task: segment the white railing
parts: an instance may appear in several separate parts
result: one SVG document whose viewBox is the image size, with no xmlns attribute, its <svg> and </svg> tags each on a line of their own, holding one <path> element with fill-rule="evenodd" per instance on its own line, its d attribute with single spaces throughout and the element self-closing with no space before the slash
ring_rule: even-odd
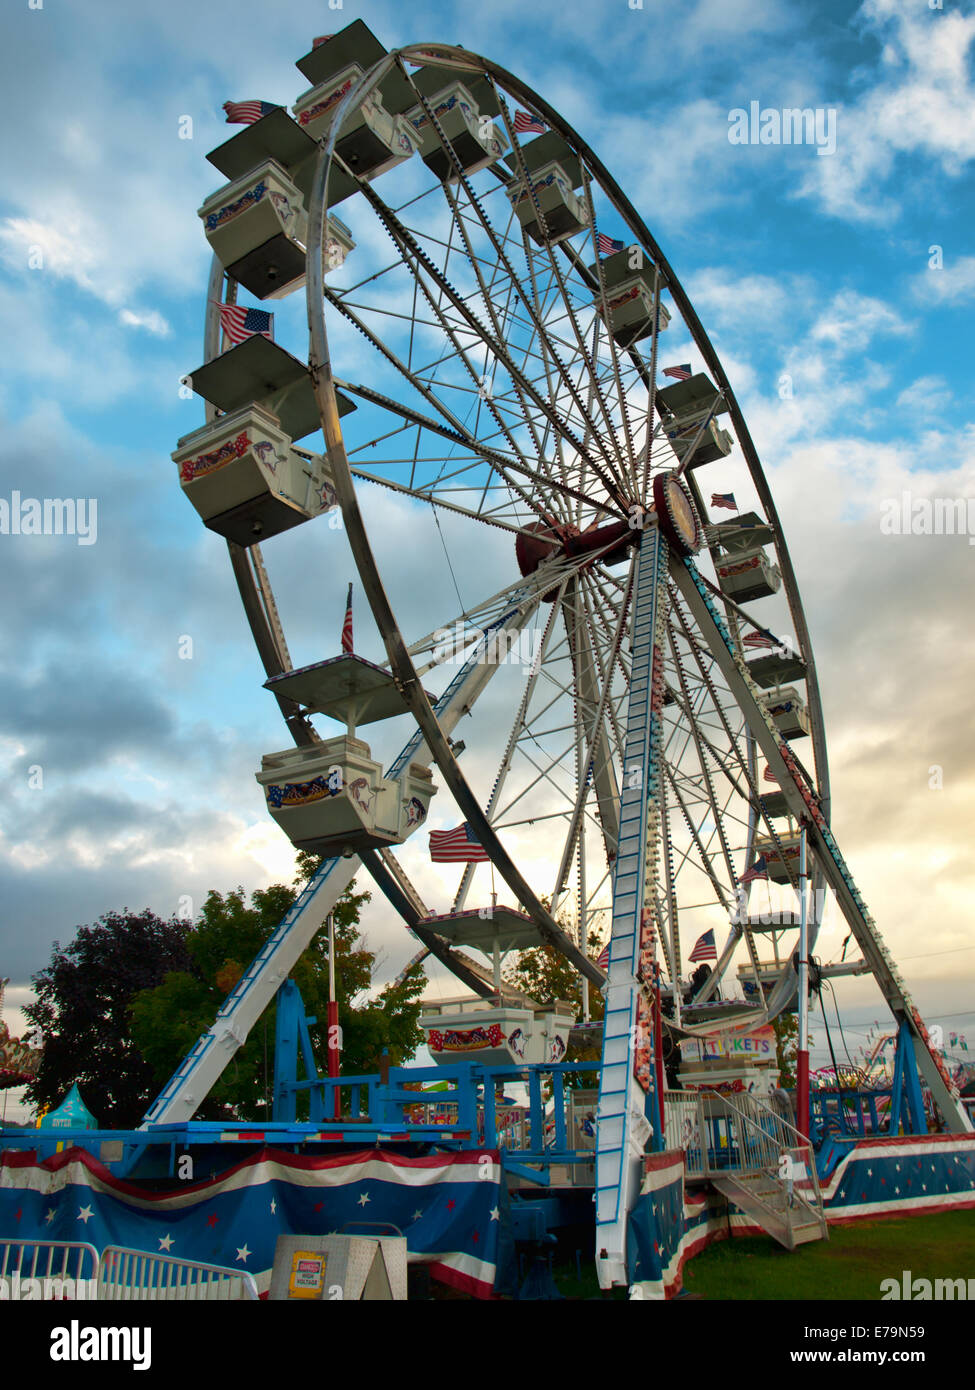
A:
<svg viewBox="0 0 975 1390">
<path fill-rule="evenodd" d="M 665 1093 L 665 1132 L 667 1149 L 683 1149 L 687 1175 L 705 1177 L 764 1171 L 786 1184 L 789 1194 L 793 1193 L 821 1213 L 822 1207 L 818 1178 L 810 1144 L 786 1119 L 752 1095 L 711 1092 L 670 1091 Z"/>
<path fill-rule="evenodd" d="M 221 1301 L 258 1300 L 258 1292 L 253 1276 L 245 1271 L 115 1246 L 103 1250 L 98 1275 L 98 1299 L 111 1301 L 142 1300 L 165 1301 Z"/>
<path fill-rule="evenodd" d="M 0 1241 L 0 1296 L 13 1301 L 24 1299 L 94 1299 L 96 1295 L 99 1266 L 99 1256 L 94 1246 L 85 1242 L 67 1242 L 5 1239 Z"/>
</svg>

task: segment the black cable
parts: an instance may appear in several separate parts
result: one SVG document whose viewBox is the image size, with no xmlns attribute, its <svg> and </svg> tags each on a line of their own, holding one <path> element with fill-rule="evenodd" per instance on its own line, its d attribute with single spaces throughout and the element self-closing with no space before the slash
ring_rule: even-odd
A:
<svg viewBox="0 0 975 1390">
<path fill-rule="evenodd" d="M 851 1132 L 848 1127 L 847 1120 L 842 1094 L 843 1088 L 834 1051 L 829 1027 L 827 1014 L 821 992 L 821 981 L 820 979 L 818 991 L 827 1040 L 837 1085 L 839 1104 L 840 1119 L 844 1132 Z"/>
<path fill-rule="evenodd" d="M 833 983 L 831 979 L 827 979 L 827 983 L 830 989 L 836 1012 L 837 1021 L 847 1058 L 851 1068 L 851 1073 L 857 1070 L 850 1055 L 847 1043 Z"/>
</svg>

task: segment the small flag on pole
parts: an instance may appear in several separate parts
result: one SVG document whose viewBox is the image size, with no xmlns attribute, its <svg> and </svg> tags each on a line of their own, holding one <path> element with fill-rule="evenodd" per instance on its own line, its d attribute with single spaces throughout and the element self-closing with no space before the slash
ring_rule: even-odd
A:
<svg viewBox="0 0 975 1390">
<path fill-rule="evenodd" d="M 330 34 L 313 38 L 312 43 L 312 48 L 313 50 L 328 42 L 334 35 Z"/>
<path fill-rule="evenodd" d="M 771 635 L 765 632 L 751 632 L 743 638 L 743 646 L 755 649 L 773 649 L 779 645 L 778 640 Z"/>
<path fill-rule="evenodd" d="M 217 305 L 223 332 L 232 345 L 237 345 L 252 336 L 264 336 L 273 342 L 273 314 L 259 309 L 213 301 Z"/>
<path fill-rule="evenodd" d="M 596 239 L 597 250 L 600 255 L 606 255 L 624 250 L 626 245 L 623 241 L 612 239 L 601 233 L 598 233 Z"/>
<path fill-rule="evenodd" d="M 514 133 L 543 133 L 548 129 L 547 125 L 538 118 L 524 111 L 516 110 L 513 122 Z"/>
<path fill-rule="evenodd" d="M 692 373 L 691 364 L 679 364 L 672 366 L 663 368 L 663 375 L 679 381 L 689 379 Z"/>
<path fill-rule="evenodd" d="M 229 101 L 224 103 L 223 108 L 226 113 L 226 123 L 251 124 L 255 123 L 273 111 L 281 108 L 276 104 L 255 100 L 235 103 Z"/>
<path fill-rule="evenodd" d="M 610 947 L 608 942 L 597 958 L 596 963 L 598 967 L 604 970 L 608 970 Z"/>
<path fill-rule="evenodd" d="M 760 856 L 746 873 L 742 875 L 740 882 L 744 884 L 750 883 L 757 880 L 768 880 L 768 876 L 767 861 L 765 856 Z"/>
<path fill-rule="evenodd" d="M 432 862 L 489 862 L 489 856 L 476 838 L 466 822 L 458 828 L 448 831 L 429 831 L 429 848 Z"/>
<path fill-rule="evenodd" d="M 343 653 L 354 654 L 353 637 L 352 596 L 353 585 L 350 583 L 348 588 L 347 605 L 341 636 L 341 644 Z"/>
<path fill-rule="evenodd" d="M 711 506 L 717 508 L 722 508 L 734 511 L 738 510 L 734 494 L 720 494 L 714 493 L 711 498 Z"/>
<path fill-rule="evenodd" d="M 717 960 L 717 955 L 713 928 L 701 935 L 695 944 L 688 958 L 689 962 L 695 963 L 708 960 Z"/>
</svg>

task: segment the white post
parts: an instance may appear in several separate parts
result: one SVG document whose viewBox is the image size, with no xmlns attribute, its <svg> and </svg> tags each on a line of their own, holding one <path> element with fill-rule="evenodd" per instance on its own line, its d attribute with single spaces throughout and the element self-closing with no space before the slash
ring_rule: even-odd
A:
<svg viewBox="0 0 975 1390">
<path fill-rule="evenodd" d="M 802 825 L 800 831 L 800 865 L 799 876 L 800 898 L 799 966 L 798 973 L 798 1007 L 799 1029 L 797 1067 L 797 1128 L 805 1140 L 809 1138 L 809 1064 L 808 1041 L 808 942 L 807 919 L 807 844 L 806 827 Z"/>
</svg>

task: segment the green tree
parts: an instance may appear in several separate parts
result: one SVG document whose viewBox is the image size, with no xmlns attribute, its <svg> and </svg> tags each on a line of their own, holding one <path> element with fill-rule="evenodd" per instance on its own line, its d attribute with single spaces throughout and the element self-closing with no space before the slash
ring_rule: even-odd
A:
<svg viewBox="0 0 975 1390">
<path fill-rule="evenodd" d="M 552 946 L 544 945 L 518 952 L 515 963 L 504 971 L 504 980 L 540 1003 L 545 1004 L 564 999 L 574 1005 L 578 1021 L 583 1015 L 582 980 L 575 967 Z M 564 1061 L 599 1061 L 601 1054 L 601 1032 L 595 1028 L 589 1037 L 571 1039 Z M 600 989 L 590 982 L 588 989 L 590 1020 L 598 1023 L 603 1017 L 604 999 Z M 596 1084 L 593 1074 L 584 1073 L 577 1078 L 567 1077 L 567 1084 L 586 1088 Z M 596 933 L 589 933 L 589 954 L 596 957 L 603 944 Z"/>
<path fill-rule="evenodd" d="M 169 972 L 189 969 L 191 962 L 185 945 L 190 923 L 176 918 L 164 921 L 148 910 L 139 913 L 106 913 L 93 925 L 78 926 L 74 940 L 65 948 L 55 941 L 50 964 L 31 979 L 37 997 L 23 1010 L 31 1023 L 43 1033 L 44 1045 L 39 1072 L 26 1091 L 28 1102 L 51 1109 L 62 1102 L 73 1084 L 77 1084 L 88 1108 L 103 1127 L 129 1128 L 138 1125 L 154 1093 L 153 1071 L 132 1041 L 128 1012 L 135 994 L 161 983 Z"/>
<path fill-rule="evenodd" d="M 796 1082 L 796 1071 L 798 1052 L 798 1016 L 794 1013 L 781 1013 L 771 1021 L 776 1037 L 776 1060 L 779 1070 L 779 1084 L 785 1089 L 795 1088 Z"/>
<path fill-rule="evenodd" d="M 312 856 L 299 855 L 296 887 L 277 885 L 252 893 L 249 906 L 241 888 L 225 896 L 212 891 L 185 940 L 191 968 L 170 973 L 159 986 L 138 995 L 132 1005 L 132 1037 L 161 1085 L 196 1041 L 212 1024 L 218 1009 L 293 902 L 297 891 L 320 861 Z M 425 980 L 421 965 L 371 998 L 376 957 L 358 932 L 359 911 L 370 896 L 349 887 L 333 908 L 336 955 L 336 990 L 342 1034 L 342 1072 L 350 1074 L 376 1070 L 384 1047 L 395 1066 L 411 1057 L 422 1040 L 419 997 Z M 272 1085 L 276 1007 L 270 1004 L 197 1112 L 200 1118 L 232 1117 L 242 1119 L 267 1117 Z M 310 1033 L 319 1073 L 327 1072 L 328 957 L 326 932 L 320 931 L 291 972 L 301 993 L 306 1013 L 317 1020 Z"/>
</svg>

